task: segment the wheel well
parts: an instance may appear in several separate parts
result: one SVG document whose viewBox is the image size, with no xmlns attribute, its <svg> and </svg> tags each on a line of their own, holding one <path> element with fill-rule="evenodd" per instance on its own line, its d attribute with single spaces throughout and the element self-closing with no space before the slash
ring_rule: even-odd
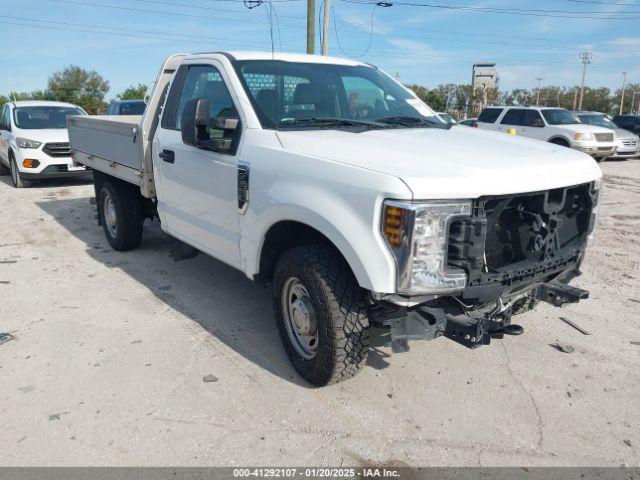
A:
<svg viewBox="0 0 640 480">
<path fill-rule="evenodd" d="M 570 142 L 566 139 L 563 137 L 552 137 L 547 141 L 551 143 L 563 145 L 570 146 Z"/>
<path fill-rule="evenodd" d="M 266 234 L 261 251 L 260 258 L 260 269 L 258 274 L 254 279 L 262 283 L 267 283 L 271 282 L 277 261 L 284 252 L 290 249 L 301 245 L 310 244 L 323 244 L 331 247 L 348 263 L 336 246 L 332 243 L 330 239 L 314 228 L 302 223 L 295 221 L 282 221 L 273 225 Z"/>
</svg>

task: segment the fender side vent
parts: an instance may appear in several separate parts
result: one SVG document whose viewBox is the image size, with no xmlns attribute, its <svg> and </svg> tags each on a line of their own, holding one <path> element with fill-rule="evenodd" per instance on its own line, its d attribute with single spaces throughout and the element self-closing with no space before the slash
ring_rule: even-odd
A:
<svg viewBox="0 0 640 480">
<path fill-rule="evenodd" d="M 249 177 L 250 169 L 249 165 L 245 164 L 240 164 L 238 167 L 237 181 L 238 197 L 238 208 L 242 214 L 245 212 L 248 205 L 249 195 Z"/>
</svg>

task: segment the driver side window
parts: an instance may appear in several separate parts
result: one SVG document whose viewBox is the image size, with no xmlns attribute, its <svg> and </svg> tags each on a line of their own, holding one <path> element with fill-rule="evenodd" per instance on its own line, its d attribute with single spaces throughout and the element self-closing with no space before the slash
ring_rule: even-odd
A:
<svg viewBox="0 0 640 480">
<path fill-rule="evenodd" d="M 176 129 L 180 129 L 182 113 L 186 104 L 190 100 L 200 98 L 206 98 L 209 102 L 209 117 L 239 118 L 228 89 L 222 77 L 217 69 L 212 66 L 191 66 L 186 76 L 178 105 L 176 121 Z M 225 135 L 225 131 L 209 128 L 209 132 L 210 138 L 220 138 Z"/>
</svg>

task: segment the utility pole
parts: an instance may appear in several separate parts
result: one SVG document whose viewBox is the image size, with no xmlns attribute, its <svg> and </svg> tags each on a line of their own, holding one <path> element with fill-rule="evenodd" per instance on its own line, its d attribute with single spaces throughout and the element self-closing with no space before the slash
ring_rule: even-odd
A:
<svg viewBox="0 0 640 480">
<path fill-rule="evenodd" d="M 540 92 L 541 86 L 541 82 L 543 79 L 543 77 L 536 77 L 536 81 L 538 82 L 536 100 L 536 106 L 539 106 Z"/>
<path fill-rule="evenodd" d="M 315 54 L 315 0 L 307 0 L 307 54 Z"/>
<path fill-rule="evenodd" d="M 579 55 L 579 59 L 583 65 L 582 80 L 581 85 L 579 102 L 578 109 L 582 111 L 583 98 L 585 81 L 586 73 L 586 67 L 593 59 L 593 52 L 581 52 Z"/>
<path fill-rule="evenodd" d="M 328 55 L 327 38 L 328 40 L 328 30 L 330 14 L 330 0 L 324 0 L 324 10 L 323 21 L 322 44 L 322 55 Z"/>
<path fill-rule="evenodd" d="M 622 88 L 621 97 L 620 107 L 619 114 L 622 115 L 623 111 L 624 98 L 625 92 L 626 82 L 627 72 L 622 72 L 623 74 L 623 84 Z M 633 108 L 633 103 L 632 106 Z"/>
</svg>

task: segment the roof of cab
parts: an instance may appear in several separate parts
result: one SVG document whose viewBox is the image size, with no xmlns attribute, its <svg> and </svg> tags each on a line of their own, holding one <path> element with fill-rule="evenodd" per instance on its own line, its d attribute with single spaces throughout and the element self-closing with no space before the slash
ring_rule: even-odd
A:
<svg viewBox="0 0 640 480">
<path fill-rule="evenodd" d="M 195 58 L 200 58 L 211 55 L 221 54 L 233 57 L 236 60 L 275 60 L 293 62 L 342 65 L 351 66 L 369 66 L 368 64 L 353 60 L 337 57 L 315 55 L 291 53 L 260 51 L 229 51 L 227 52 L 203 52 L 190 55 L 186 59 Z"/>
<path fill-rule="evenodd" d="M 9 102 L 18 107 L 38 106 L 71 107 L 78 107 L 77 105 L 65 102 L 50 101 L 38 100 L 21 100 L 19 101 L 15 101 Z"/>
</svg>

